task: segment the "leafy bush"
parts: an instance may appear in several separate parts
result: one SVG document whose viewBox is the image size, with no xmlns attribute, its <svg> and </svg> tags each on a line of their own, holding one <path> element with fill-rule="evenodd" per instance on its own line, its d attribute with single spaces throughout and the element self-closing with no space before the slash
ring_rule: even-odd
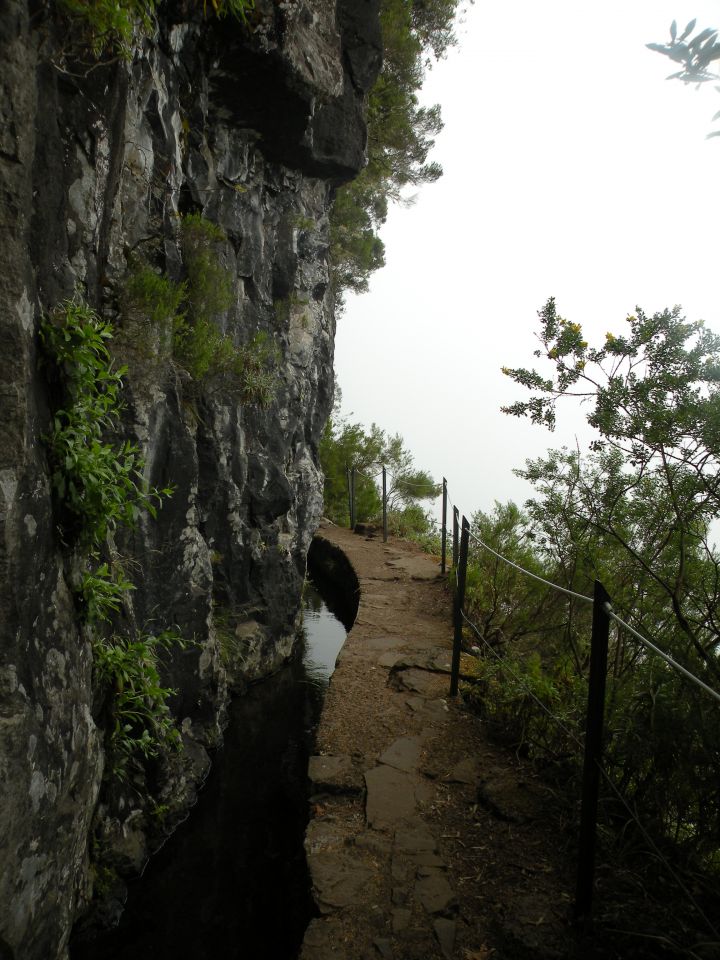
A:
<svg viewBox="0 0 720 960">
<path fill-rule="evenodd" d="M 112 336 L 112 326 L 101 320 L 87 304 L 77 298 L 65 302 L 49 317 L 43 317 L 40 333 L 51 378 L 60 396 L 52 417 L 51 430 L 45 438 L 50 456 L 53 487 L 65 519 L 65 534 L 78 539 L 85 547 L 99 547 L 118 525 L 134 526 L 143 510 L 155 517 L 156 505 L 171 491 L 148 488 L 142 476 L 143 463 L 136 446 L 128 441 L 110 442 L 105 435 L 119 427 L 120 393 L 124 368 L 114 371 L 107 345 Z"/>
<path fill-rule="evenodd" d="M 148 264 L 136 263 L 131 270 L 125 284 L 123 300 L 125 311 L 136 311 L 139 319 L 154 327 L 160 327 L 173 321 L 181 310 L 188 286 L 184 283 L 175 283 L 166 276 L 155 271 Z"/>
<path fill-rule="evenodd" d="M 611 631 L 606 706 L 604 768 L 627 805 L 620 803 L 614 790 L 604 786 L 600 814 L 608 828 L 604 837 L 624 845 L 630 836 L 642 839 L 627 810 L 633 810 L 650 836 L 675 863 L 712 872 L 720 860 L 720 711 L 708 708 L 707 696 L 658 659 L 646 653 L 630 634 Z M 462 690 L 467 702 L 488 721 L 496 736 L 565 776 L 579 773 L 586 704 L 591 606 L 535 582 L 477 546 L 471 552 L 466 595 L 467 616 L 478 628 L 467 636 L 480 645 L 479 656 L 471 671 L 476 675 Z M 703 676 L 704 660 L 690 647 L 655 579 L 623 564 L 624 549 L 603 538 L 593 527 L 577 522 L 568 511 L 569 497 L 555 475 L 552 484 L 536 478 L 543 495 L 538 501 L 528 501 L 529 517 L 513 505 L 497 506 L 493 515 L 477 514 L 473 519 L 474 531 L 495 550 L 541 577 L 588 595 L 588 575 L 600 575 L 618 610 L 630 601 L 635 606 L 623 614 L 676 654 L 694 674 Z M 654 538 L 663 528 L 655 511 L 662 498 L 648 492 L 646 509 Z M 645 530 L 633 512 L 634 524 L 624 528 L 638 543 Z M 596 475 L 589 484 L 595 497 L 602 501 L 605 490 Z M 571 807 L 578 797 L 574 790 L 564 798 Z M 617 512 L 621 504 L 616 491 L 611 500 Z"/>
<path fill-rule="evenodd" d="M 190 374 L 194 380 L 201 382 L 213 380 L 224 385 L 243 402 L 267 406 L 274 396 L 276 381 L 273 366 L 277 359 L 277 351 L 271 346 L 267 335 L 259 333 L 247 344 L 235 346 L 229 337 L 220 333 L 210 321 L 202 319 L 191 322 L 181 319 L 175 325 L 175 355 L 177 360 Z"/>
<path fill-rule="evenodd" d="M 181 739 L 167 701 L 176 692 L 162 685 L 159 670 L 159 659 L 162 651 L 175 647 L 184 648 L 185 644 L 176 632 L 168 630 L 156 635 L 140 633 L 134 639 L 114 635 L 107 639 L 96 639 L 93 646 L 96 681 L 112 693 L 110 712 L 111 717 L 109 745 L 112 774 L 120 780 L 127 779 L 130 769 L 139 765 L 140 760 L 156 757 L 169 750 L 178 750 L 181 746 Z"/>
<path fill-rule="evenodd" d="M 516 650 L 511 655 L 504 657 L 487 656 L 479 658 L 472 663 L 473 680 L 463 685 L 462 692 L 467 702 L 489 722 L 496 738 L 534 758 L 570 761 L 572 767 L 579 768 L 582 760 L 577 741 L 580 733 L 587 690 L 568 659 L 544 665 L 538 652 L 532 650 L 523 656 Z"/>
<path fill-rule="evenodd" d="M 437 538 L 433 536 L 433 523 L 427 512 L 418 503 L 413 503 L 398 509 L 393 510 L 388 513 L 388 528 L 390 533 L 397 537 L 418 542 L 432 541 L 433 547 Z"/>
<path fill-rule="evenodd" d="M 383 442 L 382 432 L 374 423 L 369 434 L 360 424 L 351 424 L 341 419 L 330 417 L 327 422 L 320 443 L 319 452 L 320 462 L 325 476 L 324 487 L 324 513 L 336 523 L 347 526 L 350 522 L 347 486 L 347 469 L 353 465 L 361 472 L 356 474 L 355 499 L 356 519 L 361 522 L 375 519 L 382 508 L 382 502 L 375 483 L 363 474 L 367 471 L 375 472 L 376 466 L 381 457 Z"/>
<path fill-rule="evenodd" d="M 382 517 L 382 500 L 380 482 L 381 465 L 387 466 L 388 529 L 393 535 L 416 541 L 431 552 L 439 551 L 439 539 L 433 528 L 433 522 L 418 502 L 436 497 L 441 489 L 427 472 L 414 467 L 413 456 L 405 447 L 400 434 L 389 436 L 374 423 L 368 433 L 359 423 L 351 423 L 336 413 L 327 422 L 319 447 L 320 462 L 325 475 L 324 494 L 326 516 L 342 525 L 349 525 L 349 508 L 347 486 L 347 469 L 355 466 L 355 517 L 357 522 L 379 522 Z"/>
<path fill-rule="evenodd" d="M 645 649 L 627 632 L 613 628 L 610 633 L 599 822 L 598 881 L 604 888 L 596 917 L 615 929 L 631 926 L 642 936 L 668 935 L 688 944 L 688 930 L 700 931 L 702 921 L 683 900 L 674 881 L 679 876 L 710 917 L 717 914 L 717 873 L 720 861 L 720 713 L 705 695 Z M 577 452 L 551 451 L 545 459 L 531 462 L 524 473 L 536 489 L 522 512 L 513 504 L 496 504 L 494 511 L 473 516 L 473 533 L 496 551 L 536 575 L 585 595 L 592 594 L 592 579 L 601 579 L 620 615 L 712 684 L 703 659 L 676 618 L 663 584 L 676 558 L 671 543 L 675 508 L 646 473 L 619 471 L 612 451 L 597 451 L 582 463 Z M 475 676 L 461 688 L 468 704 L 486 720 L 491 734 L 535 761 L 546 776 L 563 786 L 555 791 L 559 822 L 576 823 L 583 750 L 592 605 L 536 582 L 471 541 L 465 611 L 478 630 L 466 629 L 468 645 L 477 643 L 478 660 L 463 672 Z M 702 567 L 698 543 L 686 551 L 685 585 L 703 583 L 708 600 L 716 583 L 715 564 Z M 702 605 L 692 601 L 692 628 L 700 626 Z M 668 918 L 678 900 L 680 904 L 676 921 Z M 577 338 L 580 331 L 563 329 L 560 334 Z M 668 352 L 676 371 L 675 353 Z M 607 534 L 612 528 L 622 540 Z"/>
</svg>

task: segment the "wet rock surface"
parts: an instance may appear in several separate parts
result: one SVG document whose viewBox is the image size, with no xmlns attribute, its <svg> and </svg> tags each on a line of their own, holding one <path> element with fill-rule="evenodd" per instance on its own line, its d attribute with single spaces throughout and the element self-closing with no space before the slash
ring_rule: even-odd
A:
<svg viewBox="0 0 720 960">
<path fill-rule="evenodd" d="M 577 955 L 568 918 L 571 871 L 542 813 L 550 798 L 531 772 L 487 740 L 481 722 L 448 697 L 452 633 L 449 597 L 436 560 L 420 553 L 413 545 L 371 539 L 325 524 L 319 534 L 344 551 L 359 580 L 360 602 L 354 627 L 349 633 L 327 695 L 317 738 L 318 755 L 311 761 L 312 815 L 305 842 L 319 918 L 310 922 L 300 960 L 339 958 L 350 960 L 490 960 Z M 343 782 L 356 784 L 359 773 L 364 777 L 364 792 L 337 789 Z"/>
</svg>

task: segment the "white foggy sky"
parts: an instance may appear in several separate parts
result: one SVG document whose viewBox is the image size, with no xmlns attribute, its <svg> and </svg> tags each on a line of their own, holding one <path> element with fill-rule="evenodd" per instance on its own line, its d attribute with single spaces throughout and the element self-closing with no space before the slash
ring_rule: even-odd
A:
<svg viewBox="0 0 720 960">
<path fill-rule="evenodd" d="M 370 294 L 349 298 L 338 324 L 335 374 L 343 395 L 343 412 L 368 427 L 374 421 L 390 432 L 401 432 L 418 465 L 448 479 L 451 499 L 467 514 L 511 498 L 521 504 L 533 491 L 511 471 L 550 448 L 570 444 L 583 423 L 582 412 L 568 404 L 561 408 L 555 434 L 499 412 L 499 407 L 527 395 L 500 372 L 501 366 L 532 366 L 538 310 L 553 295 L 561 315 L 581 324 L 591 344 L 621 329 L 637 303 L 649 313 L 680 303 L 688 319 L 702 319 L 720 333 L 720 303 L 717 296 L 720 139 L 706 140 L 720 97 L 710 84 L 700 90 L 664 78 L 674 69 L 670 60 L 646 49 L 645 42 L 665 42 L 672 18 L 682 27 L 695 16 L 699 27 L 720 26 L 720 0 L 609 0 L 599 5 L 571 0 L 476 0 L 459 31 L 461 44 L 427 74 L 423 101 L 441 104 L 445 126 L 431 156 L 445 168 L 442 180 L 419 189 L 411 209 L 393 208 L 381 235 L 386 245 L 386 267 L 372 278 Z"/>
</svg>

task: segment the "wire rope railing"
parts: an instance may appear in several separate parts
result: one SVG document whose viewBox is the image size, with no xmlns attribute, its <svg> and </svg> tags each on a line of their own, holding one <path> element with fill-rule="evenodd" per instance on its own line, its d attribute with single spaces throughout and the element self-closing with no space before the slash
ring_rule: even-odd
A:
<svg viewBox="0 0 720 960">
<path fill-rule="evenodd" d="M 719 702 L 720 694 L 617 615 L 612 608 L 611 599 L 600 582 L 596 580 L 593 598 L 571 590 L 542 577 L 504 556 L 471 531 L 467 520 L 463 515 L 461 547 L 453 569 L 456 584 L 454 609 L 455 627 L 450 695 L 457 695 L 463 625 L 469 626 L 474 636 L 503 664 L 505 670 L 551 721 L 559 726 L 583 751 L 582 791 L 578 848 L 579 848 L 575 907 L 576 917 L 586 917 L 591 913 L 594 880 L 600 777 L 606 779 L 658 857 L 667 867 L 670 874 L 715 936 L 717 932 L 685 884 L 655 843 L 603 766 L 603 732 L 610 622 L 628 631 L 651 653 L 659 656 L 667 665 Z M 478 627 L 464 610 L 464 591 L 468 558 L 467 545 L 471 539 L 480 547 L 519 572 L 560 593 L 593 605 L 593 616 L 584 743 L 537 697 L 486 639 Z M 457 517 L 457 508 L 453 506 L 454 524 Z M 447 496 L 446 482 L 443 495 Z"/>
<path fill-rule="evenodd" d="M 664 651 L 642 635 L 630 625 L 623 620 L 613 611 L 612 607 L 608 602 L 607 611 L 611 619 L 634 636 L 645 648 L 650 650 L 665 661 L 669 666 L 702 689 L 720 703 L 720 694 L 680 664 Z"/>
<path fill-rule="evenodd" d="M 416 489 L 426 489 L 430 486 L 439 486 L 442 493 L 443 502 L 441 532 L 442 542 L 442 573 L 445 573 L 446 561 L 447 505 L 451 506 L 453 511 L 453 566 L 458 563 L 458 551 L 459 509 L 453 502 L 449 494 L 447 480 L 443 477 L 442 484 L 413 483 L 393 474 L 384 465 L 378 473 L 370 474 L 357 466 L 347 467 L 351 526 L 355 526 L 354 489 L 354 475 L 358 474 L 373 482 L 378 478 L 383 477 L 383 497 L 384 539 L 387 540 L 387 477 Z M 608 604 L 607 615 L 634 636 L 643 646 L 662 658 L 668 665 L 704 690 L 712 697 L 720 702 L 720 694 L 656 645 L 642 635 L 614 612 L 612 605 Z M 531 571 L 503 555 L 481 539 L 477 534 L 469 529 L 469 537 L 479 546 L 490 553 L 498 559 L 534 580 L 543 584 L 556 591 L 588 603 L 594 603 L 593 598 L 553 582 Z"/>
<path fill-rule="evenodd" d="M 557 591 L 593 604 L 593 598 L 579 593 L 563 587 L 548 580 L 530 571 L 511 560 L 503 556 L 485 543 L 471 531 L 470 536 L 475 542 L 499 559 L 505 563 L 537 581 L 552 588 Z"/>
<path fill-rule="evenodd" d="M 485 638 L 476 624 L 467 617 L 463 611 L 462 616 L 464 621 L 473 632 L 478 640 L 483 643 L 490 653 L 501 663 L 516 682 L 537 705 L 563 732 L 569 739 L 573 740 L 580 749 L 584 749 L 584 745 L 581 739 L 571 730 L 567 727 L 565 723 L 544 704 L 535 693 L 513 669 L 509 667 L 505 659 Z"/>
</svg>

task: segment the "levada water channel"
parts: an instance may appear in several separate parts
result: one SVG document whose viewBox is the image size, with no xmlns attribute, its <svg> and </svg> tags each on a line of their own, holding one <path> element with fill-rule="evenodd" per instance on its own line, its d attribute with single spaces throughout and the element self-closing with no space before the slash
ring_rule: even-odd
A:
<svg viewBox="0 0 720 960">
<path fill-rule="evenodd" d="M 72 945 L 71 960 L 291 960 L 297 957 L 305 929 L 314 912 L 302 841 L 307 822 L 307 767 L 324 694 L 346 631 L 339 618 L 353 622 L 339 597 L 333 604 L 331 588 L 323 581 L 324 600 L 311 580 L 307 582 L 304 597 L 304 631 L 294 659 L 277 674 L 255 685 L 233 703 L 222 749 L 215 755 L 211 772 L 191 816 L 151 860 L 142 878 L 131 884 L 126 907 L 119 926 L 91 942 Z"/>
</svg>

